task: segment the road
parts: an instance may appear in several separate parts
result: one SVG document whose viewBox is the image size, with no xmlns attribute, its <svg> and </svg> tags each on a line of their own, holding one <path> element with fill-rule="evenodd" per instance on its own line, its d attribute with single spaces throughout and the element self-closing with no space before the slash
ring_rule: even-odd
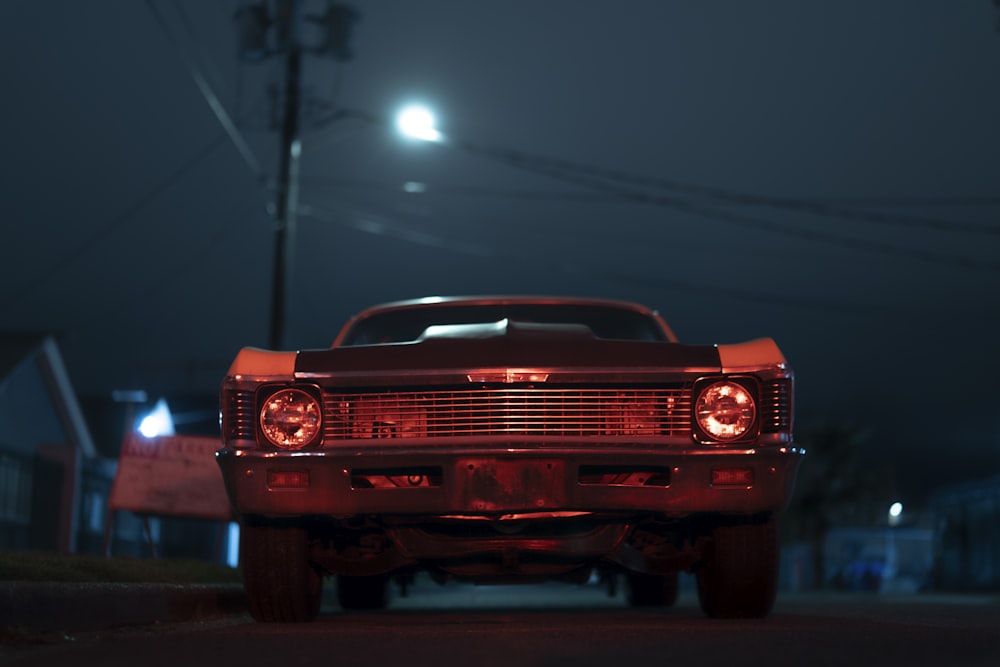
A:
<svg viewBox="0 0 1000 667">
<path fill-rule="evenodd" d="M 859 667 L 866 665 L 949 666 L 1000 665 L 1000 606 L 995 598 L 928 596 L 891 597 L 872 595 L 797 594 L 780 596 L 774 615 L 762 621 L 713 621 L 703 617 L 691 592 L 684 592 L 676 607 L 666 610 L 635 610 L 595 587 L 550 586 L 524 587 L 419 587 L 408 597 L 394 599 L 388 611 L 345 614 L 334 606 L 326 607 L 318 622 L 296 626 L 255 624 L 247 617 L 220 618 L 208 622 L 137 628 L 68 637 L 27 637 L 24 644 L 0 647 L 0 664 L 43 666 L 53 665 L 154 666 L 226 665 L 288 667 L 299 665 L 402 665 L 407 667 L 461 665 L 508 667 L 561 665 L 614 667 L 629 664 L 816 666 Z"/>
</svg>

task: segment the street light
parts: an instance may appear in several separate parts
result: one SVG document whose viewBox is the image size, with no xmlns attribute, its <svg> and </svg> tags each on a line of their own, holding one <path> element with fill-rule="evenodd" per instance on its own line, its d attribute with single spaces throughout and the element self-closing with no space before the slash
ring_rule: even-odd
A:
<svg viewBox="0 0 1000 667">
<path fill-rule="evenodd" d="M 405 137 L 430 142 L 441 142 L 444 138 L 441 132 L 435 128 L 435 118 L 432 112 L 424 106 L 411 105 L 402 109 L 397 116 L 396 121 L 397 128 Z"/>
<path fill-rule="evenodd" d="M 901 520 L 903 509 L 903 505 L 899 502 L 895 502 L 889 507 L 888 518 L 889 526 L 895 526 L 899 524 Z"/>
<path fill-rule="evenodd" d="M 900 524 L 903 511 L 903 507 L 902 503 L 897 501 L 890 506 L 888 513 L 888 521 L 889 527 L 886 536 L 886 561 L 883 569 L 882 578 L 882 582 L 889 582 L 895 579 L 899 567 L 895 532 L 895 528 Z"/>
</svg>

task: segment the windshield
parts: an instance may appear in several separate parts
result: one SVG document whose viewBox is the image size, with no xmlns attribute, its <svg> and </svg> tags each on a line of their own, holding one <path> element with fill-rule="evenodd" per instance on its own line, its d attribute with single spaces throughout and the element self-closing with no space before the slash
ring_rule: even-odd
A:
<svg viewBox="0 0 1000 667">
<path fill-rule="evenodd" d="M 411 342 L 417 340 L 428 327 L 435 325 L 491 323 L 505 319 L 522 322 L 569 324 L 579 324 L 587 326 L 597 338 L 639 341 L 667 341 L 667 336 L 655 319 L 643 313 L 627 309 L 596 305 L 566 304 L 470 304 L 411 308 L 376 313 L 355 323 L 340 344 L 346 346 Z"/>
</svg>

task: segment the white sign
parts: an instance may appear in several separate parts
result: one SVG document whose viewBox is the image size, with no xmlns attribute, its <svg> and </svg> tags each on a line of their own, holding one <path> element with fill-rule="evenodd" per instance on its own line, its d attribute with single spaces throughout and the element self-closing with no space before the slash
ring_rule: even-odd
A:
<svg viewBox="0 0 1000 667">
<path fill-rule="evenodd" d="M 167 515 L 228 521 L 233 516 L 221 473 L 215 461 L 215 451 L 221 447 L 221 439 L 217 437 L 193 436 L 164 436 L 147 438 L 137 433 L 129 433 L 124 441 L 108 504 L 110 510 L 127 510 L 140 514 Z"/>
</svg>

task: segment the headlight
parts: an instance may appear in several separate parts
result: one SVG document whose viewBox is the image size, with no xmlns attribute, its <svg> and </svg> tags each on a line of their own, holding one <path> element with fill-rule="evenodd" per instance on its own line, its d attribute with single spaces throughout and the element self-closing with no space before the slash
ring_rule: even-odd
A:
<svg viewBox="0 0 1000 667">
<path fill-rule="evenodd" d="M 283 389 L 267 397 L 263 403 L 260 414 L 260 427 L 266 438 L 277 447 L 288 449 L 299 449 L 311 443 L 320 431 L 322 420 L 322 411 L 318 399 L 302 389 Z"/>
<path fill-rule="evenodd" d="M 731 381 L 719 381 L 706 386 L 698 395 L 695 406 L 696 423 L 704 433 L 717 440 L 735 440 L 745 435 L 753 425 L 756 417 L 756 408 L 754 398 L 749 390 L 741 384 Z"/>
</svg>

